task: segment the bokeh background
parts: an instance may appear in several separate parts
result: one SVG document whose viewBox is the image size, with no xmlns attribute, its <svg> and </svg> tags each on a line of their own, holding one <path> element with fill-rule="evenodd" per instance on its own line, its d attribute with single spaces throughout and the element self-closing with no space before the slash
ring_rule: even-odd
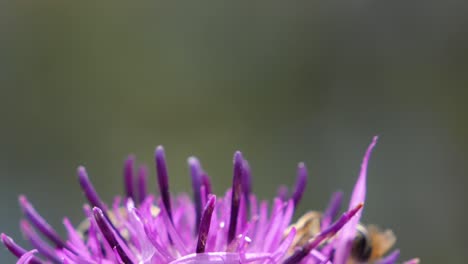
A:
<svg viewBox="0 0 468 264">
<path fill-rule="evenodd" d="M 81 206 L 85 201 L 76 182 L 75 169 L 80 164 L 86 165 L 96 188 L 107 202 L 122 191 L 122 162 L 128 153 L 135 153 L 141 163 L 148 163 L 154 176 L 152 157 L 155 145 L 163 144 L 167 152 L 172 192 L 191 191 L 186 160 L 189 155 L 197 155 L 213 179 L 215 190 L 221 194 L 231 183 L 232 153 L 239 148 L 251 162 L 254 174 L 254 189 L 262 199 L 272 197 L 280 183 L 294 185 L 297 161 L 305 161 L 309 168 L 310 178 L 305 200 L 298 210 L 323 209 L 333 191 L 342 189 L 348 198 L 358 173 L 363 153 L 373 135 L 381 135 L 370 164 L 365 221 L 394 229 L 404 259 L 419 255 L 425 263 L 463 263 L 468 259 L 466 225 L 468 134 L 467 114 L 468 56 L 468 3 L 463 1 L 383 0 L 337 0 L 290 2 L 278 1 L 166 3 L 162 1 L 26 1 L 1 1 L 0 9 L 0 230 L 12 235 L 22 245 L 27 245 L 19 231 L 18 220 L 22 216 L 16 202 L 19 192 L 26 195 L 59 231 L 63 215 L 69 216 L 76 225 L 82 219 Z M 0 263 L 13 263 L 14 259 L 3 247 L 0 251 Z"/>
</svg>

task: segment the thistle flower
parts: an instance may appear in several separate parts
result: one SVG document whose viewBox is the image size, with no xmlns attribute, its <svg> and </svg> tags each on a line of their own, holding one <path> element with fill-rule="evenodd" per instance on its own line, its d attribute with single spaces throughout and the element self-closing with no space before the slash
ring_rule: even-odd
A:
<svg viewBox="0 0 468 264">
<path fill-rule="evenodd" d="M 173 197 L 169 190 L 169 180 L 164 149 L 160 145 L 155 152 L 155 162 L 160 195 L 156 197 L 147 193 L 147 169 L 141 166 L 136 176 L 134 172 L 135 157 L 131 156 L 125 161 L 124 170 L 125 197 L 116 197 L 111 207 L 104 203 L 95 190 L 84 167 L 79 167 L 77 171 L 79 183 L 88 202 L 83 208 L 87 219 L 78 227 L 74 227 L 66 217 L 63 221 L 68 237 L 64 240 L 35 209 L 25 196 L 20 196 L 19 200 L 25 219 L 20 221 L 21 230 L 34 249 L 29 251 L 21 247 L 5 234 L 1 234 L 1 240 L 8 250 L 18 258 L 17 264 L 64 263 L 92 264 L 133 263 L 155 264 L 160 263 L 182 264 L 197 263 L 325 263 L 336 264 L 355 263 L 352 254 L 357 237 L 358 227 L 365 199 L 367 163 L 377 139 L 376 136 L 365 154 L 360 173 L 347 211 L 340 217 L 336 218 L 341 202 L 341 194 L 335 194 L 329 206 L 322 216 L 319 230 L 302 242 L 297 241 L 312 229 L 290 224 L 296 208 L 306 190 L 307 168 L 302 162 L 298 167 L 296 185 L 290 197 L 287 188 L 281 186 L 278 196 L 272 200 L 270 214 L 268 201 L 259 201 L 252 192 L 250 166 L 239 151 L 234 154 L 232 185 L 221 197 L 213 194 L 210 179 L 196 158 L 189 158 L 188 163 L 193 189 L 193 200 L 184 193 Z M 379 259 L 374 263 L 387 264 L 396 263 L 399 253 L 395 251 L 386 257 Z M 406 263 L 418 263 L 416 258 Z"/>
</svg>

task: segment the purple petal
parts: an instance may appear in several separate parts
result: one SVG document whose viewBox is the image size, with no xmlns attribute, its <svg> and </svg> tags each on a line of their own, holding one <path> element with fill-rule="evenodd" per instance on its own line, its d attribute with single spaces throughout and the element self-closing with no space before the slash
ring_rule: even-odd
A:
<svg viewBox="0 0 468 264">
<path fill-rule="evenodd" d="M 1 237 L 3 243 L 10 252 L 14 255 L 19 258 L 27 252 L 28 251 L 24 249 L 14 242 L 12 238 L 3 233 L 2 232 Z"/>
<path fill-rule="evenodd" d="M 252 182 L 251 173 L 251 169 L 249 164 L 247 160 L 244 160 L 243 164 L 242 183 L 243 194 L 245 198 L 246 201 L 249 201 L 249 199 L 252 189 L 252 185 L 251 180 Z"/>
<path fill-rule="evenodd" d="M 209 195 L 206 191 L 206 189 L 204 185 L 202 184 L 200 188 L 201 200 L 201 201 L 202 206 L 205 206 Z"/>
<path fill-rule="evenodd" d="M 259 218 L 257 226 L 254 237 L 258 237 L 261 238 L 266 236 L 268 223 L 268 202 L 266 201 L 261 201 L 260 204 L 259 214 Z M 259 239 L 254 241 L 254 247 L 258 246 L 263 247 L 263 242 L 265 242 Z"/>
<path fill-rule="evenodd" d="M 27 221 L 23 220 L 20 223 L 20 227 L 24 235 L 29 241 L 33 247 L 37 249 L 41 254 L 54 263 L 61 263 L 60 258 L 59 260 L 58 256 L 53 248 L 40 238 L 37 234 L 28 223 Z"/>
<path fill-rule="evenodd" d="M 240 202 L 240 198 L 242 191 L 242 184 L 243 162 L 243 158 L 241 152 L 237 151 L 234 156 L 234 168 L 233 175 L 232 192 L 231 205 L 230 220 L 228 232 L 228 244 L 232 242 L 236 235 L 236 229 L 238 217 Z"/>
<path fill-rule="evenodd" d="M 127 252 L 123 249 L 124 245 L 118 242 L 118 238 L 114 233 L 113 229 L 111 228 L 109 223 L 107 219 L 104 215 L 102 210 L 94 206 L 93 210 L 94 218 L 102 234 L 112 248 L 116 250 L 118 254 L 125 264 L 130 263 L 128 264 L 134 263 L 127 254 Z"/>
<path fill-rule="evenodd" d="M 343 193 L 341 192 L 335 192 L 332 196 L 332 197 L 327 208 L 324 213 L 322 218 L 321 227 L 323 229 L 328 227 L 332 222 L 338 213 L 340 209 L 342 201 Z"/>
<path fill-rule="evenodd" d="M 170 263 L 171 264 L 199 264 L 203 263 L 216 264 L 237 264 L 242 263 L 240 257 L 238 253 L 218 252 L 214 253 L 192 254 L 180 258 Z"/>
<path fill-rule="evenodd" d="M 212 195 L 211 194 L 204 209 L 198 234 L 198 240 L 197 244 L 196 253 L 204 253 L 206 245 L 211 223 L 212 215 L 216 201 L 216 196 Z"/>
<path fill-rule="evenodd" d="M 357 226 L 361 217 L 362 211 L 357 214 L 357 216 L 351 220 L 349 225 L 344 228 L 336 243 L 336 250 L 334 262 L 338 264 L 345 263 L 349 256 L 352 242 L 355 236 Z M 370 158 L 371 153 L 377 142 L 378 137 L 376 135 L 367 149 L 361 165 L 361 170 L 357 181 L 354 188 L 349 206 L 349 208 L 352 208 L 358 204 L 364 203 L 366 194 L 366 186 L 367 168 L 368 162 Z"/>
<path fill-rule="evenodd" d="M 275 262 L 278 262 L 287 252 L 289 248 L 292 244 L 294 240 L 295 234 L 296 236 L 296 231 L 295 227 L 292 227 L 288 234 L 282 242 L 280 246 L 277 248 L 273 254 L 273 259 L 274 257 Z"/>
<path fill-rule="evenodd" d="M 188 160 L 189 167 L 192 180 L 192 185 L 194 201 L 196 217 L 195 218 L 195 231 L 198 232 L 198 229 L 200 225 L 201 216 L 202 212 L 202 201 L 201 192 L 200 188 L 202 184 L 201 175 L 200 176 L 201 170 L 201 166 L 199 160 L 194 157 L 190 157 Z"/>
<path fill-rule="evenodd" d="M 276 245 L 275 245 L 277 234 L 283 235 L 283 229 L 278 232 L 278 228 L 280 228 L 281 223 L 285 206 L 284 202 L 283 202 L 277 198 L 274 201 L 272 212 L 270 218 L 270 222 L 267 228 L 267 232 L 266 236 L 262 239 L 261 243 L 263 244 L 263 251 L 267 252 L 271 252 L 272 250 Z"/>
<path fill-rule="evenodd" d="M 288 197 L 288 193 L 289 191 L 287 186 L 285 185 L 280 185 L 278 188 L 277 193 L 277 197 L 283 201 L 287 201 Z"/>
<path fill-rule="evenodd" d="M 148 239 L 155 248 L 159 253 L 164 260 L 167 261 L 174 259 L 174 258 L 171 254 L 170 249 L 165 245 L 164 245 L 160 239 L 158 239 L 159 232 L 153 232 L 152 227 L 149 221 L 148 221 L 144 223 L 144 230 L 146 235 Z M 139 217 L 143 219 L 145 218 L 143 217 Z"/>
<path fill-rule="evenodd" d="M 247 201 L 245 200 L 243 195 L 240 195 L 239 211 L 237 219 L 237 228 L 236 226 L 237 234 L 238 232 L 240 235 L 247 225 L 248 212 L 247 207 Z"/>
<path fill-rule="evenodd" d="M 94 188 L 88 177 L 86 170 L 83 166 L 79 166 L 81 167 L 78 167 L 77 171 L 79 182 L 84 193 L 91 206 L 96 207 L 98 207 L 105 211 L 107 211 L 107 207 L 102 201 L 97 193 Z"/>
<path fill-rule="evenodd" d="M 294 211 L 294 204 L 292 200 L 290 200 L 286 203 L 283 203 L 280 212 L 279 216 L 276 221 L 272 219 L 273 225 L 269 229 L 269 234 L 273 234 L 269 238 L 272 239 L 264 244 L 270 243 L 270 247 L 267 248 L 267 252 L 273 252 L 279 246 L 282 239 L 284 235 L 284 230 L 286 230 L 288 226 L 291 221 Z"/>
<path fill-rule="evenodd" d="M 125 162 L 124 167 L 124 185 L 126 196 L 126 197 L 130 198 L 134 201 L 137 201 L 135 200 L 134 187 L 134 170 L 135 156 L 133 155 L 129 155 Z"/>
<path fill-rule="evenodd" d="M 167 230 L 167 232 L 171 240 L 170 240 L 174 247 L 181 255 L 185 255 L 189 253 L 180 235 L 176 229 L 175 230 L 174 224 L 169 219 L 167 211 L 163 208 L 161 208 L 159 213 L 161 216 Z"/>
<path fill-rule="evenodd" d="M 302 162 L 298 164 L 297 175 L 297 179 L 295 189 L 291 199 L 293 199 L 295 208 L 297 208 L 297 206 L 301 199 L 304 193 L 307 183 L 307 178 L 308 172 L 307 174 L 307 169 L 304 163 L 302 163 Z"/>
<path fill-rule="evenodd" d="M 85 244 L 77 230 L 73 227 L 69 219 L 64 217 L 63 222 L 68 234 L 68 238 L 67 245 L 74 249 L 74 252 L 79 252 L 80 254 L 84 254 L 88 257 L 89 257 L 88 250 Z"/>
<path fill-rule="evenodd" d="M 169 219 L 170 219 L 172 223 L 172 212 L 170 198 L 169 187 L 167 167 L 166 162 L 164 148 L 161 146 L 156 147 L 155 156 L 157 174 L 157 178 L 159 186 L 159 188 L 163 203 L 167 211 Z"/>
<path fill-rule="evenodd" d="M 146 166 L 140 166 L 138 172 L 138 193 L 139 203 L 141 204 L 146 199 L 147 193 L 147 184 L 148 170 Z"/>
<path fill-rule="evenodd" d="M 16 264 L 25 264 L 32 263 L 33 257 L 34 259 L 34 254 L 38 252 L 35 249 L 28 252 L 27 252 L 20 257 Z"/>
<path fill-rule="evenodd" d="M 79 166 L 77 171 L 78 173 L 79 182 L 85 195 L 89 202 L 90 202 L 91 206 L 100 208 L 103 212 L 103 213 L 110 225 L 114 230 L 116 233 L 125 244 L 125 241 L 120 233 L 115 227 L 109 219 L 109 217 L 106 212 L 107 212 L 107 206 L 103 203 L 101 199 L 95 190 L 91 182 L 88 177 L 86 170 L 83 166 Z"/>
<path fill-rule="evenodd" d="M 46 220 L 39 215 L 31 204 L 30 204 L 25 196 L 21 195 L 19 198 L 19 202 L 22 209 L 26 218 L 43 234 L 54 243 L 57 247 L 62 248 L 67 247 L 63 241 L 53 228 L 48 224 Z"/>
<path fill-rule="evenodd" d="M 208 175 L 204 172 L 201 175 L 202 183 L 205 188 L 207 194 L 211 194 L 212 192 L 212 188 L 210 179 Z"/>
</svg>

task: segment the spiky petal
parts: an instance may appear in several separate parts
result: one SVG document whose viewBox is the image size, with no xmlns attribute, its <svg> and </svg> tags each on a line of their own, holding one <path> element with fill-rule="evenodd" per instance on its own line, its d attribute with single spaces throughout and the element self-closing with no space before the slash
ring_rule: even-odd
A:
<svg viewBox="0 0 468 264">
<path fill-rule="evenodd" d="M 114 232 L 110 226 L 110 225 L 103 213 L 101 209 L 94 207 L 93 210 L 94 218 L 102 234 L 113 250 L 114 248 L 118 254 L 118 255 L 122 261 L 126 264 L 130 264 L 134 263 L 127 254 L 124 249 L 124 245 L 118 241 L 118 237 L 114 234 Z"/>
<path fill-rule="evenodd" d="M 161 146 L 156 147 L 155 156 L 156 166 L 158 185 L 159 183 L 159 189 L 163 203 L 168 213 L 168 216 L 172 223 L 173 220 L 169 189 L 169 184 L 167 168 L 164 148 Z"/>
<path fill-rule="evenodd" d="M 301 162 L 301 163 L 298 164 L 297 173 L 297 179 L 295 189 L 292 198 L 294 202 L 294 206 L 297 207 L 303 195 L 306 188 L 307 182 L 308 173 L 305 164 Z"/>
<path fill-rule="evenodd" d="M 139 203 L 141 204 L 146 199 L 147 195 L 147 184 L 148 170 L 146 166 L 143 165 L 139 167 L 138 174 L 138 193 Z"/>
<path fill-rule="evenodd" d="M 216 201 L 216 196 L 211 194 L 203 211 L 203 212 L 201 220 L 201 224 L 199 225 L 198 240 L 197 244 L 196 253 L 204 253 L 208 236 L 209 230 L 210 230 L 211 220 L 214 208 Z"/>
<path fill-rule="evenodd" d="M 60 260 L 54 249 L 43 240 L 38 235 L 29 224 L 27 221 L 23 220 L 20 223 L 20 227 L 24 235 L 29 241 L 34 248 L 38 250 L 41 254 L 54 263 L 60 263 Z"/>
<path fill-rule="evenodd" d="M 14 240 L 8 236 L 3 233 L 1 235 L 1 239 L 3 243 L 10 252 L 15 256 L 19 258 L 20 258 L 26 254 L 27 254 L 28 251 L 27 251 L 23 248 L 14 242 Z M 29 263 L 32 264 L 41 264 L 41 262 L 37 259 L 34 257 L 33 257 L 29 259 Z M 36 252 L 37 250 L 33 251 Z"/>
<path fill-rule="evenodd" d="M 55 247 L 63 248 L 67 246 L 65 244 L 58 234 L 47 222 L 42 216 L 37 213 L 33 206 L 32 206 L 24 195 L 20 195 L 19 200 L 20 206 L 22 209 L 26 218 L 43 234 L 57 246 Z"/>
<path fill-rule="evenodd" d="M 335 192 L 332 196 L 328 206 L 323 215 L 321 226 L 322 229 L 327 228 L 331 223 L 338 213 L 340 209 L 342 201 L 343 193 L 341 192 Z"/>
<path fill-rule="evenodd" d="M 242 186 L 243 196 L 246 201 L 248 201 L 251 193 L 252 191 L 252 182 L 251 169 L 249 164 L 247 160 L 244 160 L 243 165 L 242 182 Z"/>
<path fill-rule="evenodd" d="M 195 208 L 195 214 L 196 212 L 195 218 L 196 222 L 195 227 L 195 229 L 198 233 L 198 228 L 200 224 L 200 222 L 202 211 L 202 202 L 201 185 L 202 187 L 201 171 L 202 171 L 200 163 L 197 158 L 191 156 L 188 160 L 189 168 L 191 176 L 193 193 Z"/>
<path fill-rule="evenodd" d="M 88 200 L 91 205 L 102 209 L 102 210 L 106 210 L 107 206 L 103 203 L 101 199 L 95 190 L 94 187 L 89 179 L 86 169 L 82 166 L 79 166 L 77 170 L 77 171 L 79 182 L 83 191 L 85 196 Z"/>
<path fill-rule="evenodd" d="M 334 261 L 339 264 L 343 263 L 344 264 L 348 258 L 350 254 L 351 244 L 356 234 L 357 226 L 360 220 L 362 212 L 359 212 L 356 217 L 352 219 L 348 225 L 343 229 L 337 241 L 335 257 Z M 358 204 L 365 202 L 366 191 L 367 171 L 368 162 L 370 158 L 372 151 L 375 146 L 377 142 L 378 137 L 376 135 L 367 149 L 361 165 L 361 170 L 357 181 L 354 188 L 349 206 L 349 208 L 353 208 Z"/>
<path fill-rule="evenodd" d="M 234 156 L 234 169 L 233 174 L 232 191 L 231 206 L 230 219 L 228 233 L 228 244 L 232 242 L 236 234 L 237 223 L 239 211 L 240 202 L 242 191 L 242 184 L 243 162 L 243 158 L 241 152 L 237 151 Z"/>
<path fill-rule="evenodd" d="M 134 175 L 134 170 L 135 156 L 130 154 L 124 164 L 124 184 L 126 195 L 129 199 L 130 198 L 135 201 L 136 199 L 134 189 L 134 180 L 135 182 Z"/>
<path fill-rule="evenodd" d="M 34 254 L 38 252 L 37 250 L 32 250 L 28 252 L 27 252 L 21 256 L 18 260 L 17 264 L 28 264 L 28 263 L 32 264 L 36 262 L 38 260 L 34 260 Z"/>
</svg>

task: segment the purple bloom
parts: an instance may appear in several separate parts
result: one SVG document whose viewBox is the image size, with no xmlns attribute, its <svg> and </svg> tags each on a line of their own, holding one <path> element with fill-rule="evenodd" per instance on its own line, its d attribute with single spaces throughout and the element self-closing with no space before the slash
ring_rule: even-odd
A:
<svg viewBox="0 0 468 264">
<path fill-rule="evenodd" d="M 29 251 L 21 247 L 5 234 L 1 234 L 1 240 L 8 250 L 18 258 L 17 264 L 64 263 L 92 264 L 133 263 L 153 264 L 162 263 L 184 264 L 193 263 L 282 263 L 288 264 L 303 263 L 326 263 L 335 264 L 358 263 L 358 258 L 353 254 L 356 250 L 373 263 L 392 264 L 397 262 L 399 251 L 395 251 L 387 256 L 382 257 L 394 243 L 394 236 L 390 233 L 372 233 L 368 238 L 360 228 L 359 222 L 365 200 L 367 163 L 378 138 L 374 138 L 364 157 L 360 174 L 352 195 L 348 210 L 340 217 L 336 218 L 342 199 L 342 193 L 334 194 L 328 207 L 320 218 L 306 218 L 319 221 L 315 234 L 313 221 L 292 224 L 293 214 L 305 191 L 307 182 L 307 170 L 304 163 L 298 163 L 296 187 L 290 193 L 287 187 L 281 187 L 278 195 L 271 203 L 271 210 L 267 201 L 259 201 L 252 192 L 250 167 L 240 152 L 234 153 L 232 186 L 221 196 L 213 195 L 210 179 L 197 159 L 192 157 L 187 160 L 192 181 L 193 199 L 184 194 L 173 196 L 169 191 L 169 180 L 164 149 L 160 146 L 155 149 L 155 160 L 160 197 L 156 197 L 147 193 L 147 169 L 141 166 L 135 174 L 135 156 L 129 156 L 124 165 L 125 197 L 116 197 L 112 205 L 106 205 L 95 190 L 84 167 L 79 167 L 77 171 L 79 183 L 88 202 L 83 208 L 87 219 L 78 227 L 74 227 L 66 217 L 63 222 L 68 235 L 64 240 L 34 208 L 24 195 L 19 200 L 25 219 L 21 221 L 21 230 L 34 249 Z M 378 250 L 368 251 L 367 239 L 390 241 Z M 418 263 L 416 258 L 406 263 Z"/>
</svg>

